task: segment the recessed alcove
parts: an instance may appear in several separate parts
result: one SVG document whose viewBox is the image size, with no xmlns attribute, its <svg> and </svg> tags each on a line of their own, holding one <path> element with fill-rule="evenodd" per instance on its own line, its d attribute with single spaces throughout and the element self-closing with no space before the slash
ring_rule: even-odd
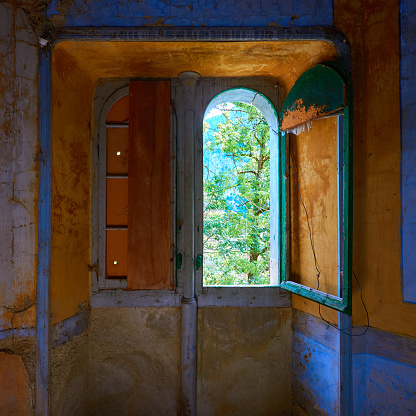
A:
<svg viewBox="0 0 416 416">
<path fill-rule="evenodd" d="M 303 72 L 321 61 L 336 59 L 337 53 L 335 46 L 330 41 L 285 41 L 213 42 L 186 42 L 82 41 L 66 40 L 57 44 L 53 50 L 51 67 L 52 79 L 52 148 L 53 155 L 52 226 L 51 302 L 52 324 L 74 315 L 80 303 L 88 302 L 90 285 L 91 215 L 91 189 L 92 179 L 95 174 L 92 167 L 91 138 L 98 121 L 92 118 L 93 94 L 97 85 L 121 78 L 170 78 L 189 70 L 197 72 L 203 77 L 265 77 L 274 79 L 287 92 Z"/>
<path fill-rule="evenodd" d="M 91 282 L 100 266 L 91 262 L 93 239 L 96 235 L 93 205 L 93 183 L 98 173 L 94 164 L 94 138 L 99 128 L 97 111 L 104 103 L 94 99 L 96 89 L 135 79 L 164 79 L 175 78 L 184 71 L 195 71 L 203 78 L 267 78 L 286 94 L 300 75 L 319 62 L 337 59 L 337 50 L 333 43 L 324 40 L 219 42 L 115 41 L 66 40 L 57 43 L 52 52 L 51 70 L 52 100 L 52 237 L 51 260 L 51 323 L 55 324 L 73 316 L 83 304 L 89 304 L 91 297 Z M 249 306 L 254 301 L 247 291 L 245 307 L 199 307 L 198 312 L 198 408 L 202 413 L 214 408 L 220 413 L 221 402 L 216 399 L 220 391 L 229 391 L 231 395 L 226 401 L 236 409 L 245 408 L 270 414 L 277 409 L 288 412 L 291 406 L 292 352 L 292 313 L 289 296 L 282 306 L 262 306 L 260 297 L 255 308 Z M 114 307 L 92 307 L 89 319 L 88 343 L 67 344 L 67 353 L 80 352 L 88 369 L 87 383 L 91 386 L 90 401 L 94 408 L 109 409 L 113 406 L 133 410 L 140 406 L 160 405 L 160 390 L 164 392 L 165 401 L 157 413 L 172 411 L 180 400 L 180 303 L 164 307 L 140 307 L 135 301 L 137 295 L 132 290 L 130 303 Z M 257 388 L 253 390 L 249 374 L 255 375 Z M 240 366 L 247 355 L 255 358 Z M 56 359 L 63 360 L 66 353 L 60 356 L 55 353 Z M 123 393 L 117 395 L 114 382 Z M 257 396 L 255 401 L 249 399 L 253 393 Z"/>
</svg>

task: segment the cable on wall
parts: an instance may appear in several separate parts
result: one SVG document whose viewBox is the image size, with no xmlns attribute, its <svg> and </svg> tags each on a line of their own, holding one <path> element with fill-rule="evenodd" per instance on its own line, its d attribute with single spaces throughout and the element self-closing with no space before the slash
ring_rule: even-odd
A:
<svg viewBox="0 0 416 416">
<path fill-rule="evenodd" d="M 309 233 L 310 244 L 314 259 L 314 266 L 316 270 L 317 274 L 317 290 L 319 290 L 320 282 L 320 277 L 321 273 L 318 267 L 317 262 L 316 254 L 313 242 L 312 233 L 309 220 L 309 216 L 305 205 L 301 195 L 299 179 L 295 162 L 292 149 L 290 147 L 290 156 L 294 170 L 296 178 L 299 197 L 303 207 L 306 216 Z M 364 331 L 358 334 L 351 334 L 345 331 L 348 329 L 342 329 L 327 320 L 322 316 L 321 309 L 321 304 L 319 304 L 319 314 L 322 320 L 326 323 L 340 332 L 350 337 L 361 336 L 365 335 L 368 330 L 370 326 L 369 318 L 369 314 L 367 308 L 363 299 L 362 289 L 354 270 L 353 269 L 353 274 L 359 288 L 361 301 L 365 310 L 367 318 L 367 324 Z"/>
</svg>

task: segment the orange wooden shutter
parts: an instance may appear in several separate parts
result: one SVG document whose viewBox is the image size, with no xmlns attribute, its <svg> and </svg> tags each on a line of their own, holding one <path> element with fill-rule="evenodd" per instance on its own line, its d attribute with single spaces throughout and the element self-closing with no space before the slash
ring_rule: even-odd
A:
<svg viewBox="0 0 416 416">
<path fill-rule="evenodd" d="M 127 272 L 129 289 L 168 289 L 170 284 L 170 126 L 170 81 L 131 81 L 130 85 L 129 142 L 128 169 L 129 182 L 128 187 L 128 268 Z"/>
</svg>

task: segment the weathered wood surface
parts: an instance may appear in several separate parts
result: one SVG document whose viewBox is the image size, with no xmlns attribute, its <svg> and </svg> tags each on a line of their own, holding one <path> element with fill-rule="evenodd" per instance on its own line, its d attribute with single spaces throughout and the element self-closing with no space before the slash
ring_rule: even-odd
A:
<svg viewBox="0 0 416 416">
<path fill-rule="evenodd" d="M 128 289 L 168 289 L 170 282 L 170 83 L 166 81 L 136 81 L 130 83 L 129 174 L 128 245 Z"/>
</svg>

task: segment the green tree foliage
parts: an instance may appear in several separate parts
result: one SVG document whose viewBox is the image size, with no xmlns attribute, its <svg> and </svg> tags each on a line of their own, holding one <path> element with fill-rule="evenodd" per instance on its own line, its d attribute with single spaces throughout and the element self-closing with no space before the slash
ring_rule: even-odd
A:
<svg viewBox="0 0 416 416">
<path fill-rule="evenodd" d="M 227 104 L 220 107 L 222 115 L 221 120 L 216 126 L 204 121 L 204 285 L 215 285 L 269 284 L 270 279 L 269 274 L 270 252 L 270 166 L 269 127 L 262 113 L 253 106 L 240 103 Z"/>
</svg>

